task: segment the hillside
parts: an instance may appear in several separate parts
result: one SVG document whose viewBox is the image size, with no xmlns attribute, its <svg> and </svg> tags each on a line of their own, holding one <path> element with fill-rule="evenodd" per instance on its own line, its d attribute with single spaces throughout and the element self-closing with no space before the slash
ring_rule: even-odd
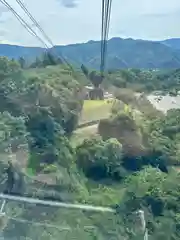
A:
<svg viewBox="0 0 180 240">
<path fill-rule="evenodd" d="M 130 68 L 143 68 L 147 69 L 152 68 L 178 68 L 180 65 L 180 53 L 178 39 L 169 39 L 161 42 L 157 42 L 141 40 L 114 38 L 113 38 L 108 41 L 108 61 L 107 65 L 109 69 Z M 100 61 L 100 41 L 90 41 L 86 43 L 75 44 L 64 46 L 56 46 L 54 50 L 58 53 L 62 53 L 65 58 L 76 66 L 80 66 L 82 63 L 86 65 L 90 68 L 99 69 Z M 41 54 L 45 50 L 40 48 L 35 48 L 6 45 L 0 44 L 0 55 L 5 56 L 16 59 L 22 56 L 30 61 Z"/>
<path fill-rule="evenodd" d="M 177 50 L 178 49 L 180 49 L 180 39 L 178 38 L 171 38 L 173 39 L 168 39 L 161 42 L 166 45 L 167 46 L 168 46 Z"/>
<path fill-rule="evenodd" d="M 38 47 L 27 47 L 12 45 L 4 44 L 0 44 L 0 56 L 5 56 L 9 58 L 12 58 L 17 59 L 22 56 L 26 58 L 26 57 L 31 58 L 35 58 L 36 56 L 41 54 L 44 50 Z"/>
<path fill-rule="evenodd" d="M 143 234 L 140 230 L 140 217 L 136 214 L 139 209 L 144 210 L 150 240 L 178 240 L 180 236 L 180 192 L 180 176 L 177 171 L 180 165 L 180 136 L 179 132 L 180 110 L 172 110 L 165 115 L 154 108 L 143 93 L 137 96 L 133 89 L 138 87 L 145 92 L 160 90 L 165 91 L 170 89 L 174 95 L 179 89 L 180 70 L 165 71 L 147 71 L 136 69 L 121 70 L 109 73 L 105 83 L 107 90 L 116 93 L 117 100 L 89 100 L 83 101 L 83 85 L 88 80 L 77 71 L 75 75 L 63 65 L 59 64 L 52 66 L 46 64 L 44 67 L 24 69 L 15 61 L 0 56 L 0 154 L 0 191 L 7 193 L 8 189 L 12 194 L 74 204 L 86 204 L 103 207 L 110 207 L 116 212 L 90 212 L 80 209 L 60 208 L 35 204 L 13 202 L 8 199 L 4 209 L 5 215 L 0 215 L 0 228 L 1 236 L 5 239 L 37 240 L 41 239 L 46 240 L 110 240 L 143 240 Z M 97 116 L 104 118 L 92 129 L 77 129 L 78 123 L 83 120 L 93 120 Z M 13 172 L 16 176 L 12 190 L 7 183 L 7 176 Z M 12 166 L 8 164 L 8 160 L 12 161 Z M 9 171 L 4 171 L 8 167 Z"/>
</svg>

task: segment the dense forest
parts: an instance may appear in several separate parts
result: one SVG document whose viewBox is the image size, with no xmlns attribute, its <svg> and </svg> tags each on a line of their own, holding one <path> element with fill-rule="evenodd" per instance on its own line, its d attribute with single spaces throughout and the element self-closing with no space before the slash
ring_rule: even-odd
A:
<svg viewBox="0 0 180 240">
<path fill-rule="evenodd" d="M 98 130 L 94 135 L 85 134 L 80 142 L 73 138 L 75 130 L 77 129 L 84 104 L 82 95 L 85 84 L 90 84 L 89 80 L 80 71 L 72 72 L 70 68 L 47 53 L 42 60 L 38 59 L 30 67 L 26 67 L 23 57 L 18 62 L 1 56 L 0 60 L 0 123 L 1 157 L 0 162 L 1 182 L 7 178 L 4 170 L 8 167 L 8 160 L 12 161 L 17 177 L 12 193 L 16 195 L 35 197 L 73 203 L 84 203 L 114 208 L 117 213 L 101 213 L 87 212 L 80 210 L 60 209 L 29 204 L 25 204 L 8 201 L 5 207 L 6 216 L 0 216 L 0 225 L 2 236 L 6 239 L 11 239 L 16 235 L 16 239 L 29 240 L 43 239 L 47 240 L 70 239 L 98 239 L 138 240 L 143 239 L 138 223 L 139 219 L 135 212 L 140 209 L 144 210 L 150 240 L 175 240 L 180 238 L 180 181 L 180 135 L 179 130 L 180 110 L 169 110 L 166 115 L 156 110 L 147 99 L 145 95 L 153 91 L 160 91 L 164 94 L 169 92 L 175 96 L 179 90 L 180 70 L 159 71 L 132 69 L 107 72 L 102 85 L 105 89 L 114 93 L 116 98 L 112 107 L 110 115 L 107 119 L 99 119 Z M 6 189 L 6 184 L 1 183 L 0 187 L 2 192 Z M 145 93 L 137 99 L 135 92 Z"/>
</svg>

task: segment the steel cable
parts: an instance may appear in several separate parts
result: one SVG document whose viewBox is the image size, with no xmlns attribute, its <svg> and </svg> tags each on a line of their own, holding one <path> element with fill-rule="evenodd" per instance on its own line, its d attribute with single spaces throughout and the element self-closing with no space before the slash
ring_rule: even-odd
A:
<svg viewBox="0 0 180 240">
<path fill-rule="evenodd" d="M 31 27 L 28 23 L 26 23 L 22 17 L 10 6 L 6 0 L 0 0 L 0 2 L 10 10 L 20 23 L 31 35 L 36 37 L 45 47 L 47 49 L 49 49 L 48 45 L 43 41 Z"/>
<path fill-rule="evenodd" d="M 111 14 L 112 0 L 102 0 L 102 18 L 101 41 L 101 64 L 100 69 L 102 78 L 104 75 L 104 73 L 106 65 L 107 46 L 108 35 L 109 31 L 110 19 Z"/>
</svg>

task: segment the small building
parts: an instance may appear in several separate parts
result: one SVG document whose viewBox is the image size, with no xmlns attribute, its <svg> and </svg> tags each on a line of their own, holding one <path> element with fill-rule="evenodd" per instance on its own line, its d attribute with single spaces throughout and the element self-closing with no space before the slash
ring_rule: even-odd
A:
<svg viewBox="0 0 180 240">
<path fill-rule="evenodd" d="M 113 98 L 113 94 L 106 92 L 104 94 L 104 99 L 109 99 Z"/>
</svg>

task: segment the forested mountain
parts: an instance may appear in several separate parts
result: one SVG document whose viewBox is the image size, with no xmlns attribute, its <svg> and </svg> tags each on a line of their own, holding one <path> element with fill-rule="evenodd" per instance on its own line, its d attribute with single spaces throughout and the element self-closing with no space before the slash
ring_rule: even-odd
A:
<svg viewBox="0 0 180 240">
<path fill-rule="evenodd" d="M 168 39 L 161 42 L 162 43 L 166 45 L 175 49 L 180 49 L 180 38 L 171 38 L 173 39 Z"/>
<path fill-rule="evenodd" d="M 117 38 L 113 38 L 108 41 L 108 61 L 107 65 L 109 69 L 130 68 L 178 68 L 180 65 L 180 60 L 179 39 L 170 39 L 163 41 L 151 41 L 128 39 Z M 91 68 L 99 69 L 100 61 L 100 41 L 90 41 L 86 43 L 74 44 L 63 46 L 57 46 L 53 49 L 59 54 L 62 53 L 65 58 L 76 66 L 80 66 L 82 63 Z M 5 56 L 12 58 L 18 59 L 20 57 L 25 57 L 28 61 L 32 61 L 35 57 L 41 55 L 44 50 L 43 48 L 26 47 L 6 45 L 0 44 L 0 55 Z"/>
<path fill-rule="evenodd" d="M 34 58 L 37 56 L 39 56 L 44 50 L 38 47 L 27 47 L 12 45 L 4 44 L 0 44 L 0 54 L 1 56 L 5 56 L 9 58 L 12 58 L 17 59 L 21 57 Z"/>
</svg>

